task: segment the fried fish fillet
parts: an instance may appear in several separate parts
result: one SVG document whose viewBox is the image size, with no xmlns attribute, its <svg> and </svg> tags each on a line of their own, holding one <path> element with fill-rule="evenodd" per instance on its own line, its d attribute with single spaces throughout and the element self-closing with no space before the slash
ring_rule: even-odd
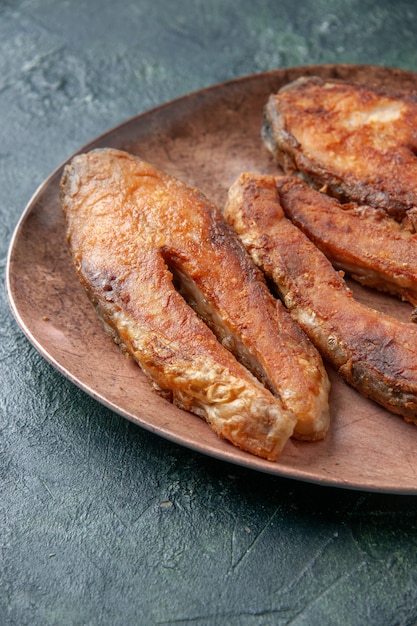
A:
<svg viewBox="0 0 417 626">
<path fill-rule="evenodd" d="M 414 213 L 417 206 L 417 93 L 393 93 L 383 88 L 353 84 L 338 80 L 322 79 L 318 77 L 303 77 L 283 87 L 277 94 L 270 96 L 264 110 L 263 138 L 266 146 L 287 173 L 297 172 L 317 188 L 325 188 L 328 193 L 344 201 L 350 201 L 383 209 L 398 221 L 403 221 L 410 210 Z"/>
<path fill-rule="evenodd" d="M 284 214 L 275 177 L 258 175 L 244 174 L 231 186 L 225 215 L 256 263 L 275 284 L 289 310 L 323 355 L 349 383 L 364 395 L 374 400 L 389 410 L 417 424 L 417 329 L 415 324 L 403 323 L 356 302 L 341 276 L 324 255 Z"/>
<path fill-rule="evenodd" d="M 342 269 L 361 284 L 398 296 L 416 306 L 417 302 L 417 235 L 411 233 L 381 211 L 377 211 L 371 208 L 354 204 L 340 204 L 337 200 L 311 188 L 308 184 L 295 177 L 283 176 L 276 179 L 281 205 L 285 215 L 312 240 L 337 269 Z"/>
<path fill-rule="evenodd" d="M 245 450 L 275 461 L 289 437 L 294 434 L 309 439 L 323 437 L 328 427 L 328 378 L 318 353 L 284 308 L 273 299 L 258 268 L 254 265 L 217 209 L 200 192 L 133 156 L 113 149 L 101 149 L 75 157 L 65 169 L 61 183 L 61 202 L 68 226 L 67 236 L 79 277 L 107 328 L 122 348 L 134 357 L 157 391 L 180 407 L 205 418 L 217 434 Z"/>
</svg>

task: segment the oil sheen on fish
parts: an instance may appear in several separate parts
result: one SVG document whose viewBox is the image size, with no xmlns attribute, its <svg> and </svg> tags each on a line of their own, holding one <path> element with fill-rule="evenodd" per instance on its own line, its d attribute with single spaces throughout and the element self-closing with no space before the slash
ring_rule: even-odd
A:
<svg viewBox="0 0 417 626">
<path fill-rule="evenodd" d="M 295 177 L 283 176 L 276 179 L 281 205 L 286 216 L 308 236 L 327 257 L 337 269 L 341 269 L 361 284 L 393 294 L 417 306 L 417 235 L 411 233 L 395 221 L 387 216 L 385 212 L 354 204 L 340 204 L 339 201 L 311 188 L 308 184 Z"/>
<path fill-rule="evenodd" d="M 417 201 L 417 93 L 393 93 L 381 87 L 357 85 L 338 80 L 325 80 L 318 77 L 303 77 L 281 88 L 277 94 L 271 95 L 265 107 L 263 131 L 264 143 L 287 173 L 297 172 L 317 188 L 324 188 L 328 193 L 346 201 L 351 201 L 383 209 L 398 221 L 406 220 L 409 210 L 413 221 Z"/>
<path fill-rule="evenodd" d="M 134 357 L 157 391 L 180 407 L 204 417 L 218 435 L 245 450 L 271 460 L 277 459 L 288 438 L 293 435 L 313 439 L 323 437 L 328 427 L 328 379 L 317 351 L 284 308 L 272 298 L 259 269 L 255 266 L 218 210 L 200 192 L 133 156 L 113 149 L 103 149 L 76 156 L 65 169 L 61 184 L 62 207 L 68 223 L 68 239 L 78 274 L 105 325 L 122 348 Z"/>
<path fill-rule="evenodd" d="M 256 263 L 275 284 L 289 310 L 323 355 L 348 382 L 364 395 L 376 401 L 389 410 L 417 424 L 417 327 L 411 323 L 404 323 L 356 302 L 339 272 L 335 270 L 327 258 L 284 214 L 275 177 L 244 173 L 230 189 L 225 215 Z"/>
</svg>

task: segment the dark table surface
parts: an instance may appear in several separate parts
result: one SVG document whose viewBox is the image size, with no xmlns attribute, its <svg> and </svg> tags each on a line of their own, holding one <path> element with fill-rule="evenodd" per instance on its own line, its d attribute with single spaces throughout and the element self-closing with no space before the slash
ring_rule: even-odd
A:
<svg viewBox="0 0 417 626">
<path fill-rule="evenodd" d="M 169 624 L 293 625 L 361 624 L 411 625 L 417 623 L 417 498 L 337 489 L 262 474 L 204 456 L 164 440 L 124 420 L 81 391 L 44 360 L 21 332 L 11 313 L 2 288 L 0 327 L 0 625 Z M 12 233 L 31 195 L 48 174 L 85 143 L 129 117 L 184 94 L 231 78 L 281 67 L 322 63 L 375 64 L 417 70 L 417 4 L 412 0 L 300 0 L 214 0 L 210 1 L 111 0 L 3 0 L 0 4 L 0 260 L 3 273 Z"/>
</svg>

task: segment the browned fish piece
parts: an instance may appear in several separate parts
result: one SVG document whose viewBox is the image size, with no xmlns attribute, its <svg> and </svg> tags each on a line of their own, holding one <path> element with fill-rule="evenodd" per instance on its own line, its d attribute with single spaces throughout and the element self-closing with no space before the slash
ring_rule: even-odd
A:
<svg viewBox="0 0 417 626">
<path fill-rule="evenodd" d="M 256 268 L 219 212 L 200 192 L 133 156 L 117 150 L 104 149 L 77 156 L 66 168 L 61 182 L 62 205 L 68 224 L 68 239 L 79 276 L 99 314 L 118 343 L 134 357 L 159 392 L 179 406 L 205 418 L 217 433 L 243 449 L 271 460 L 277 459 L 288 438 L 295 433 L 312 439 L 324 436 L 328 426 L 328 379 L 318 353 L 284 308 L 272 298 L 260 270 Z M 231 351 L 243 362 L 238 363 Z"/>
<path fill-rule="evenodd" d="M 294 177 L 286 176 L 276 178 L 281 205 L 286 216 L 309 237 L 327 257 L 337 269 L 342 269 L 361 284 L 396 295 L 416 306 L 417 302 L 417 235 L 411 233 L 381 211 L 377 211 L 369 207 L 352 204 L 340 204 L 337 200 L 311 188 L 308 184 Z"/>
<path fill-rule="evenodd" d="M 325 80 L 318 77 L 303 77 L 285 86 L 276 95 L 271 95 L 265 107 L 263 132 L 264 142 L 286 173 L 297 172 L 317 188 L 325 188 L 328 193 L 346 201 L 351 201 L 383 209 L 398 221 L 402 221 L 410 210 L 414 211 L 417 206 L 417 94 L 392 93 L 383 88 L 351 84 L 338 80 Z"/>
<path fill-rule="evenodd" d="M 225 215 L 256 263 L 275 284 L 290 312 L 325 357 L 349 383 L 363 394 L 379 403 L 387 409 L 402 416 L 408 421 L 417 422 L 417 329 L 415 324 L 403 323 L 363 305 L 354 300 L 344 281 L 325 256 L 284 214 L 275 177 L 258 175 L 244 174 L 231 187 Z"/>
</svg>

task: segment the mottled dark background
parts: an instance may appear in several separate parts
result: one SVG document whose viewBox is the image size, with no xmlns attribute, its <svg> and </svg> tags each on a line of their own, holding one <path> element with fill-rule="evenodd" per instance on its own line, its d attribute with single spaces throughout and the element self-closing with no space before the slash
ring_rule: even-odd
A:
<svg viewBox="0 0 417 626">
<path fill-rule="evenodd" d="M 44 361 L 21 333 L 9 311 L 3 288 L 0 294 L 0 620 L 2 626 L 187 624 L 244 625 L 411 625 L 417 623 L 417 498 L 330 489 L 262 475 L 206 458 L 162 440 L 130 424 L 85 395 Z M 404 0 L 281 0 L 177 0 L 62 0 L 0 0 L 0 262 L 3 273 L 11 234 L 30 196 L 49 173 L 81 145 L 125 119 L 185 93 L 238 76 L 286 66 L 325 63 L 379 64 L 417 70 L 417 3 Z"/>
</svg>

